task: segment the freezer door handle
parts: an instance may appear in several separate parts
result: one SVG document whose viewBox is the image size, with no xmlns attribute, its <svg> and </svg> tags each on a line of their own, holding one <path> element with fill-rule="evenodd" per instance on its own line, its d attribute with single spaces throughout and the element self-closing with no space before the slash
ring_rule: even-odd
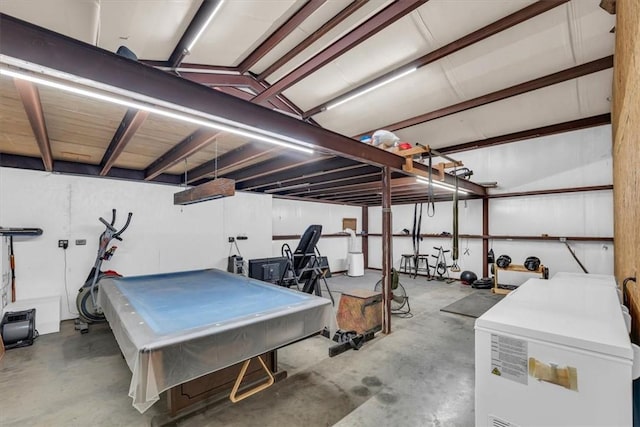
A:
<svg viewBox="0 0 640 427">
<path fill-rule="evenodd" d="M 629 313 L 622 311 L 622 313 L 625 324 L 627 330 L 627 334 L 631 332 L 631 323 L 632 319 Z"/>
<path fill-rule="evenodd" d="M 634 353 L 632 369 L 632 379 L 636 379 L 640 377 L 640 348 L 638 345 L 632 344 L 631 345 Z"/>
</svg>

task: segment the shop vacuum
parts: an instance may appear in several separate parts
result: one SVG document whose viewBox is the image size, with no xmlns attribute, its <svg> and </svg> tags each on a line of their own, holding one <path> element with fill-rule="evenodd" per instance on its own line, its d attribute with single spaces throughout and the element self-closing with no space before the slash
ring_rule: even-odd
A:
<svg viewBox="0 0 640 427">
<path fill-rule="evenodd" d="M 0 330 L 5 349 L 9 349 L 33 345 L 34 340 L 38 337 L 38 333 L 35 327 L 35 316 L 36 310 L 34 309 L 4 313 L 0 326 Z"/>
</svg>

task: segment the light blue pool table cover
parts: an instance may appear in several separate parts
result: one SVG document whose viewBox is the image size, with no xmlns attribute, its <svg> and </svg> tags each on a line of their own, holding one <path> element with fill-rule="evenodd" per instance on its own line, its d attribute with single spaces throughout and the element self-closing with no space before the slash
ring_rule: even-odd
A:
<svg viewBox="0 0 640 427">
<path fill-rule="evenodd" d="M 129 394 L 133 399 L 133 406 L 142 413 L 158 400 L 161 392 L 175 386 L 317 333 L 331 324 L 332 309 L 329 300 L 215 269 L 120 278 L 104 278 L 99 285 L 99 302 L 120 347 L 133 374 Z"/>
</svg>

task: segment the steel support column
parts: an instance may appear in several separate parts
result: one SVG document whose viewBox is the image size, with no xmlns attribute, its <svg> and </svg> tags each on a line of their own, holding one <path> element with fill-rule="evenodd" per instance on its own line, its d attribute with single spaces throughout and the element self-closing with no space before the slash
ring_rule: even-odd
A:
<svg viewBox="0 0 640 427">
<path fill-rule="evenodd" d="M 391 219 L 391 169 L 387 166 L 382 169 L 382 264 L 382 285 L 383 292 L 382 296 L 383 308 L 382 331 L 388 335 L 391 331 L 391 279 L 392 257 L 392 242 Z"/>
<path fill-rule="evenodd" d="M 483 199 L 482 222 L 482 243 L 483 251 L 482 255 L 483 259 L 482 264 L 483 266 L 482 277 L 489 277 L 488 268 L 488 264 L 486 261 L 489 248 L 489 201 L 488 197 Z"/>
<path fill-rule="evenodd" d="M 362 206 L 362 227 L 361 231 L 363 260 L 364 260 L 364 268 L 367 269 L 369 265 L 368 262 L 368 233 L 369 229 L 368 224 L 369 223 L 368 216 L 368 206 Z"/>
</svg>

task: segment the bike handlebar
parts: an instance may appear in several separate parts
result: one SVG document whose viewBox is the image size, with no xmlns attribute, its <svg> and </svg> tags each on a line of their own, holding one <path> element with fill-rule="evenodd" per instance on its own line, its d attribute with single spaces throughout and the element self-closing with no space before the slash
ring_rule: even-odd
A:
<svg viewBox="0 0 640 427">
<path fill-rule="evenodd" d="M 130 224 L 132 217 L 133 213 L 129 211 L 127 219 L 123 227 L 119 231 L 113 226 L 115 222 L 116 218 L 116 209 L 112 209 L 112 219 L 111 223 L 107 222 L 104 218 L 100 217 L 99 221 L 103 223 L 107 229 L 113 233 L 112 238 L 122 241 L 120 235 L 127 229 Z"/>
</svg>

